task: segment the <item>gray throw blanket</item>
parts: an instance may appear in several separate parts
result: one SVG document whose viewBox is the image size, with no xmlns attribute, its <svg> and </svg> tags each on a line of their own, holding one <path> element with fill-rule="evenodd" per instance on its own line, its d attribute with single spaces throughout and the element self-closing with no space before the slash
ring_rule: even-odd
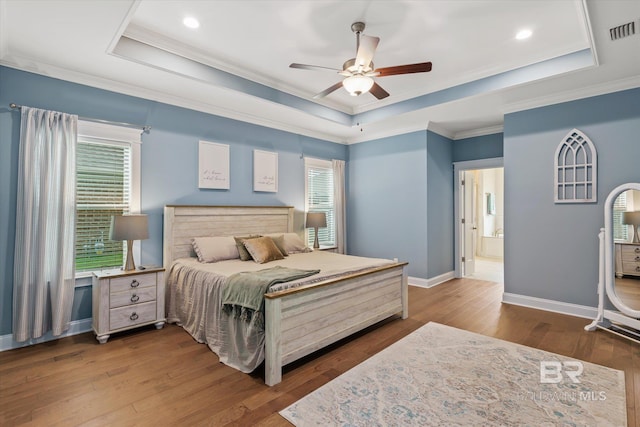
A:
<svg viewBox="0 0 640 427">
<path fill-rule="evenodd" d="M 223 310 L 227 313 L 244 320 L 250 320 L 257 315 L 257 320 L 262 326 L 264 319 L 262 309 L 265 294 L 270 286 L 303 278 L 319 273 L 321 270 L 307 270 L 295 269 L 279 266 L 274 267 L 252 272 L 241 272 L 229 276 L 222 297 Z"/>
</svg>

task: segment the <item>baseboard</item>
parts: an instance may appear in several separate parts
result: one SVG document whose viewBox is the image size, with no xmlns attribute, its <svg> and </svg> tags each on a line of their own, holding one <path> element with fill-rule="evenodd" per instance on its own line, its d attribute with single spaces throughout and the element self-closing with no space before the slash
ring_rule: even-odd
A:
<svg viewBox="0 0 640 427">
<path fill-rule="evenodd" d="M 13 340 L 13 335 L 9 334 L 0 336 L 0 352 L 14 349 L 37 344 L 87 332 L 92 330 L 92 318 L 88 318 L 70 322 L 70 325 L 69 329 L 59 336 L 53 336 L 51 331 L 39 338 L 30 340 L 23 342 L 17 342 Z"/>
<path fill-rule="evenodd" d="M 430 288 L 450 280 L 455 277 L 454 271 L 450 271 L 441 275 L 428 279 L 419 278 L 415 277 L 409 277 L 408 280 L 409 285 L 426 288 Z"/>
<path fill-rule="evenodd" d="M 502 302 L 505 303 L 523 306 L 537 309 L 580 317 L 584 318 L 593 319 L 597 317 L 597 308 L 569 303 L 515 294 L 505 292 L 503 295 Z"/>
</svg>

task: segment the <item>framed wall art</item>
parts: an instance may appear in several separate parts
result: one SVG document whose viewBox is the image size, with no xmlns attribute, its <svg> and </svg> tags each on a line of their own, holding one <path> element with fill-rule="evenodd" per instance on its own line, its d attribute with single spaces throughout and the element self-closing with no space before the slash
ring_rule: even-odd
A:
<svg viewBox="0 0 640 427">
<path fill-rule="evenodd" d="M 555 182 L 554 197 L 555 203 L 597 203 L 597 152 L 593 143 L 584 133 L 577 129 L 573 129 L 562 139 L 555 152 L 554 163 Z"/>
<path fill-rule="evenodd" d="M 229 166 L 230 162 L 229 157 L 229 145 L 205 141 L 199 141 L 199 150 L 198 187 L 204 189 L 230 189 Z"/>
<path fill-rule="evenodd" d="M 254 168 L 253 172 L 254 186 L 254 191 L 259 192 L 278 192 L 278 153 L 259 150 L 254 150 L 253 154 Z"/>
</svg>

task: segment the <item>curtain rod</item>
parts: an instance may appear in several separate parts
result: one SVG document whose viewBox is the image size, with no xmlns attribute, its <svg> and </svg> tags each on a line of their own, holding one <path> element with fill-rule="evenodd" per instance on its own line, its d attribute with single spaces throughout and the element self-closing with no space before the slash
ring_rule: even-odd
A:
<svg viewBox="0 0 640 427">
<path fill-rule="evenodd" d="M 78 117 L 80 120 L 93 122 L 107 124 L 117 125 L 125 127 L 136 128 L 141 128 L 143 132 L 148 132 L 151 130 L 151 126 L 147 125 L 137 125 L 128 123 L 103 120 L 99 119 L 82 117 Z M 15 109 L 19 110 L 24 106 L 13 103 L 10 103 L 9 106 L 11 109 Z"/>
</svg>

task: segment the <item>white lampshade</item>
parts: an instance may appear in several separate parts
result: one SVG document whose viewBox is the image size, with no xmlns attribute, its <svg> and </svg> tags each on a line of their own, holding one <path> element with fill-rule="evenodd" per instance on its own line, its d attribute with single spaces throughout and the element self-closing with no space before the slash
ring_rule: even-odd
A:
<svg viewBox="0 0 640 427">
<path fill-rule="evenodd" d="M 623 212 L 622 215 L 622 223 L 628 225 L 632 225 L 636 226 L 640 225 L 640 211 L 630 211 L 628 212 Z"/>
<path fill-rule="evenodd" d="M 374 83 L 374 81 L 371 77 L 360 75 L 354 75 L 344 79 L 343 84 L 344 88 L 353 96 L 357 96 L 370 90 Z"/>
<path fill-rule="evenodd" d="M 134 215 L 129 215 L 113 216 L 112 218 L 110 230 L 110 240 L 139 240 L 148 238 L 148 222 L 147 215 L 141 214 Z"/>
<path fill-rule="evenodd" d="M 323 212 L 309 212 L 306 216 L 306 227 L 309 228 L 317 227 L 322 228 L 327 226 L 326 221 L 326 214 Z"/>
<path fill-rule="evenodd" d="M 125 265 L 123 266 L 123 270 L 128 271 L 136 270 L 135 264 L 133 256 L 133 241 L 135 240 L 148 239 L 148 224 L 147 215 L 139 214 L 135 215 L 129 215 L 113 216 L 111 221 L 110 234 L 110 240 L 127 240 L 127 256 Z"/>
</svg>

